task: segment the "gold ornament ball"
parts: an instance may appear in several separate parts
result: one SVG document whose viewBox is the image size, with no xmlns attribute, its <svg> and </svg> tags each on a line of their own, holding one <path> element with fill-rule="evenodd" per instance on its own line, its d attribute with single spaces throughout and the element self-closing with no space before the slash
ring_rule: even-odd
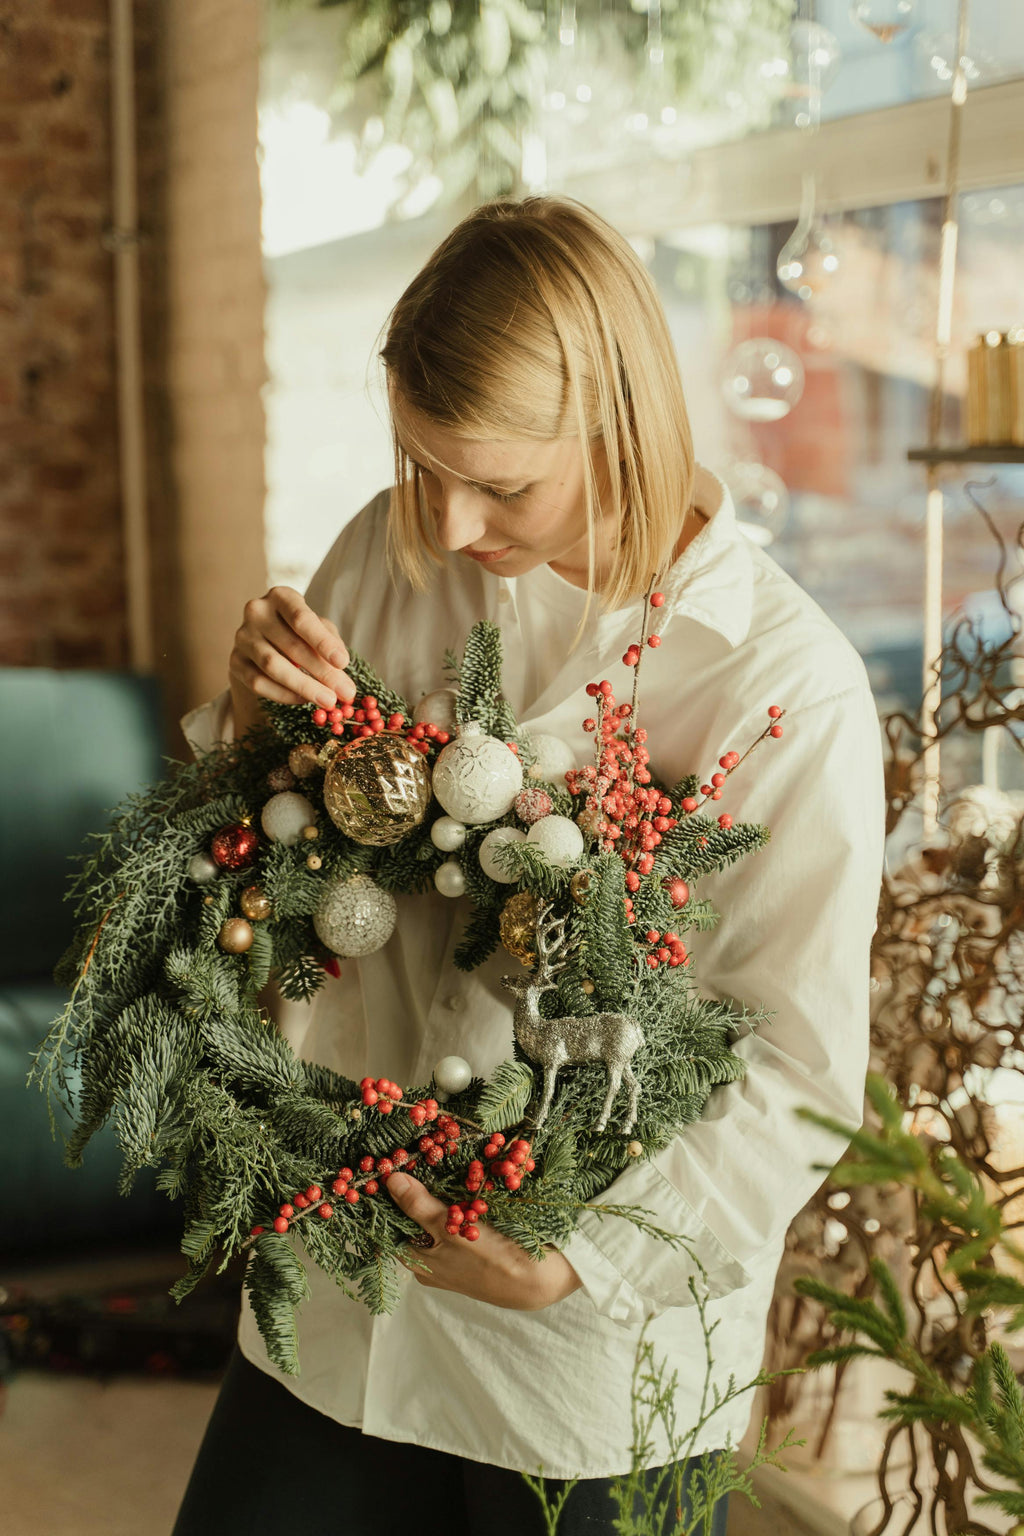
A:
<svg viewBox="0 0 1024 1536">
<path fill-rule="evenodd" d="M 228 918 L 222 926 L 218 935 L 218 944 L 226 953 L 239 954 L 244 953 L 251 947 L 254 940 L 254 931 L 250 923 L 245 918 Z"/>
<path fill-rule="evenodd" d="M 338 751 L 328 765 L 324 785 L 324 804 L 331 819 L 345 835 L 365 846 L 388 846 L 400 840 L 423 821 L 431 798 L 430 771 L 421 753 L 404 738 L 392 732 L 383 732 L 355 740 Z"/>
<path fill-rule="evenodd" d="M 307 856 L 306 863 L 308 868 L 315 871 L 321 869 L 323 861 L 321 857 L 316 854 L 311 854 Z"/>
<path fill-rule="evenodd" d="M 633 1140 L 628 1143 L 627 1151 L 630 1156 L 635 1158 L 641 1156 L 644 1150 L 641 1142 L 637 1140 Z"/>
<path fill-rule="evenodd" d="M 306 840 L 311 841 L 316 840 L 319 836 L 319 828 L 314 825 L 307 825 L 303 830 L 303 836 Z"/>
<path fill-rule="evenodd" d="M 203 898 L 204 905 L 214 905 L 215 899 L 212 895 L 208 895 Z"/>
<path fill-rule="evenodd" d="M 507 952 L 527 967 L 532 968 L 535 960 L 536 923 L 539 910 L 537 900 L 528 892 L 518 892 L 505 903 L 499 919 L 499 929 L 501 941 Z"/>
<path fill-rule="evenodd" d="M 581 983 L 582 990 L 587 996 L 592 995 L 595 991 L 595 983 L 589 978 L 584 978 Z"/>
<path fill-rule="evenodd" d="M 588 897 L 591 884 L 591 874 L 589 870 L 579 870 L 572 878 L 570 882 L 570 893 L 574 902 L 580 906 L 584 905 Z"/>
<path fill-rule="evenodd" d="M 602 813 L 597 807 L 585 808 L 576 816 L 576 823 L 587 838 L 592 840 L 597 839 L 600 835 L 599 825 L 603 818 Z"/>
<path fill-rule="evenodd" d="M 322 767 L 319 758 L 319 748 L 313 743 L 303 743 L 291 748 L 288 759 L 288 767 L 297 780 L 303 780 L 313 777 Z"/>
<path fill-rule="evenodd" d="M 242 891 L 239 901 L 242 912 L 246 918 L 255 921 L 265 920 L 271 915 L 272 905 L 261 886 L 253 884 Z"/>
</svg>

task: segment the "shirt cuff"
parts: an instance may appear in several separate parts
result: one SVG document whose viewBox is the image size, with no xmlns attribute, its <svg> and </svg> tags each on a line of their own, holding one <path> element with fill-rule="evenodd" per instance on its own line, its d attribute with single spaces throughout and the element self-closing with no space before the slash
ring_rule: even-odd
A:
<svg viewBox="0 0 1024 1536">
<path fill-rule="evenodd" d="M 234 741 L 234 727 L 230 689 L 226 689 L 212 701 L 198 707 L 181 718 L 180 727 L 188 744 L 196 756 L 211 751 L 219 743 L 228 743 Z"/>
<path fill-rule="evenodd" d="M 635 1289 L 596 1246 L 580 1231 L 576 1229 L 560 1250 L 572 1266 L 582 1283 L 582 1288 L 588 1296 L 599 1314 L 623 1326 L 639 1326 L 645 1319 L 646 1311 L 643 1301 Z"/>
</svg>

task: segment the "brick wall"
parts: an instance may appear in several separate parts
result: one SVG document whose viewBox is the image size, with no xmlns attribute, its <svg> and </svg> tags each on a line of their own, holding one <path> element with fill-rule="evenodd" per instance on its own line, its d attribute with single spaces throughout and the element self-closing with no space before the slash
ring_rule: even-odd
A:
<svg viewBox="0 0 1024 1536">
<path fill-rule="evenodd" d="M 157 667 L 164 681 L 169 720 L 223 686 L 226 660 L 245 598 L 263 591 L 263 287 L 256 126 L 261 7 L 248 0 L 135 0 L 139 179 L 149 517 Z M 127 666 L 118 463 L 114 319 L 114 261 L 104 238 L 112 221 L 108 0 L 0 0 L 0 665 Z"/>
<path fill-rule="evenodd" d="M 116 667 L 125 663 L 125 635 L 118 497 L 111 261 L 102 237 L 110 222 L 107 23 L 105 0 L 8 0 L 0 9 L 0 455 L 0 664 Z"/>
</svg>

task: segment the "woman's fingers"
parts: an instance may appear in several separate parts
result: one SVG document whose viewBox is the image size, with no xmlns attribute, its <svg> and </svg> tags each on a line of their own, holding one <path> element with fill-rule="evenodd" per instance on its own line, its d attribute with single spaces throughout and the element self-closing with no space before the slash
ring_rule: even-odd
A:
<svg viewBox="0 0 1024 1536">
<path fill-rule="evenodd" d="M 263 639 L 289 660 L 303 674 L 323 685 L 315 689 L 316 702 L 329 708 L 335 704 L 338 697 L 346 697 L 351 681 L 340 668 L 331 664 L 292 628 L 276 615 L 264 628 Z"/>
<path fill-rule="evenodd" d="M 271 589 L 268 596 L 279 616 L 311 650 L 326 663 L 331 677 L 331 686 L 336 687 L 337 697 L 350 701 L 355 697 L 355 685 L 343 671 L 349 660 L 349 652 L 334 626 L 316 615 L 298 592 L 291 588 L 279 586 Z"/>
<path fill-rule="evenodd" d="M 306 704 L 310 701 L 306 696 L 298 694 L 268 677 L 256 663 L 239 654 L 236 648 L 229 666 L 229 676 L 235 679 L 259 699 L 267 699 L 286 704 Z"/>
</svg>

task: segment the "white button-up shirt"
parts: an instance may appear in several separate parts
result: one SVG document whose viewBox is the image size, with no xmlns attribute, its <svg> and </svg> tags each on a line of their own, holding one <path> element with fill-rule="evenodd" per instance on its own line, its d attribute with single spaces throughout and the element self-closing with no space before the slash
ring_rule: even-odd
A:
<svg viewBox="0 0 1024 1536">
<path fill-rule="evenodd" d="M 810 597 L 738 528 L 728 491 L 709 471 L 698 469 L 697 502 L 709 520 L 659 583 L 666 598 L 656 617 L 663 644 L 643 656 L 640 710 L 656 775 L 671 784 L 689 771 L 708 776 L 725 750 L 744 750 L 765 727 L 773 703 L 787 709 L 782 740 L 766 742 L 730 780 L 720 810 L 771 827 L 770 845 L 700 885 L 723 916 L 716 931 L 687 935 L 701 992 L 771 1009 L 773 1018 L 735 1043 L 748 1066 L 744 1079 L 713 1092 L 703 1119 L 650 1159 L 626 1169 L 599 1199 L 645 1207 L 658 1225 L 683 1235 L 707 1272 L 717 1381 L 749 1379 L 761 1362 L 766 1315 L 787 1229 L 840 1151 L 835 1139 L 794 1116 L 802 1104 L 854 1126 L 860 1123 L 867 1056 L 869 955 L 880 881 L 884 816 L 879 730 L 864 668 L 856 652 Z M 704 1381 L 704 1341 L 687 1283 L 695 1268 L 687 1255 L 617 1218 L 586 1211 L 565 1250 L 583 1287 L 542 1311 L 512 1311 L 422 1285 L 401 1269 L 402 1300 L 393 1315 L 374 1317 L 309 1263 L 312 1297 L 298 1310 L 300 1376 L 279 1378 L 290 1392 L 330 1417 L 378 1437 L 416 1443 L 503 1467 L 561 1477 L 618 1476 L 631 1468 L 630 1383 L 639 1331 L 646 1318 L 656 1351 L 678 1375 L 677 1424 L 695 1423 Z M 425 594 L 388 575 L 384 551 L 388 492 L 384 490 L 345 527 L 310 583 L 306 600 L 411 703 L 443 684 L 443 651 L 460 652 L 472 624 L 484 616 L 499 625 L 504 642 L 506 695 L 524 725 L 569 741 L 581 765 L 592 758 L 585 683 L 608 676 L 625 697 L 622 653 L 640 634 L 642 599 L 611 613 L 594 606 L 578 648 L 570 650 L 585 596 L 544 565 L 516 579 L 502 579 L 458 554 L 446 558 Z M 470 975 L 456 970 L 451 958 L 468 913 L 467 902 L 433 894 L 398 897 L 398 926 L 382 951 L 344 966 L 307 1005 L 284 1005 L 282 1026 L 300 1054 L 357 1080 L 367 1074 L 412 1084 L 428 1081 L 440 1057 L 460 1054 L 484 1077 L 512 1053 L 512 1015 L 499 979 L 511 963 L 501 951 Z M 227 693 L 184 719 L 185 735 L 200 750 L 231 734 Z M 694 1450 L 715 1449 L 744 1434 L 751 1403 L 744 1398 L 711 1419 Z M 275 1376 L 247 1303 L 240 1322 L 240 1347 L 252 1362 Z M 651 1466 L 670 1459 L 659 1424 Z"/>
</svg>

